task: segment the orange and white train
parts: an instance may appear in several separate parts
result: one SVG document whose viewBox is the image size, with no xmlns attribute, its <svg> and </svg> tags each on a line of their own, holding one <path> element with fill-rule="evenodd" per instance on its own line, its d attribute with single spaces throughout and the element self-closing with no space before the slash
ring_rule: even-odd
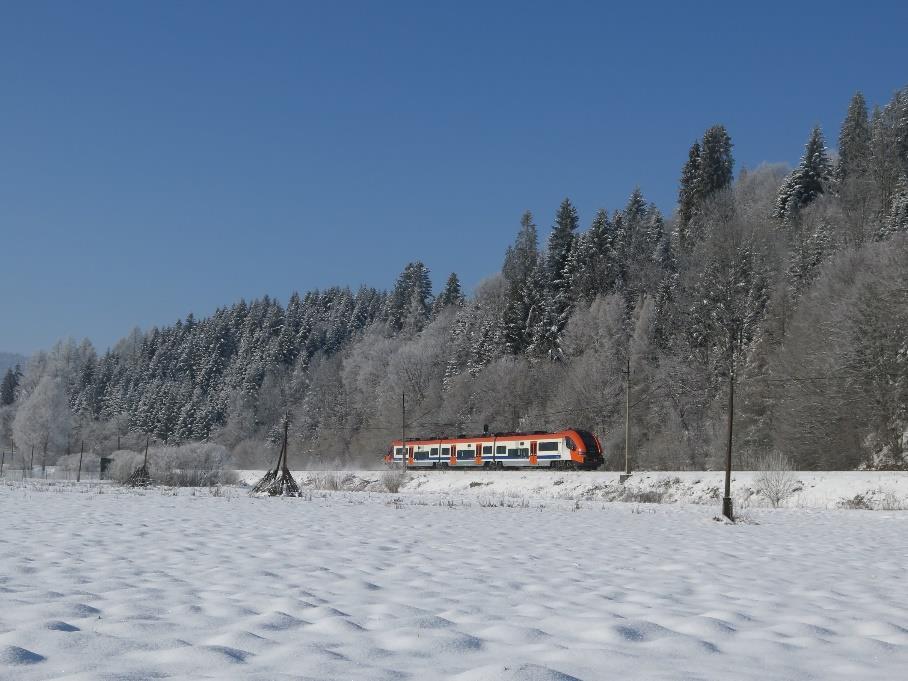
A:
<svg viewBox="0 0 908 681">
<path fill-rule="evenodd" d="M 384 460 L 389 465 L 400 465 L 405 458 L 407 468 L 546 468 L 576 470 L 594 470 L 605 463 L 600 441 L 589 430 L 567 429 L 555 432 L 538 431 L 529 433 L 509 432 L 447 438 L 406 438 L 405 446 L 400 439 L 393 441 Z"/>
</svg>

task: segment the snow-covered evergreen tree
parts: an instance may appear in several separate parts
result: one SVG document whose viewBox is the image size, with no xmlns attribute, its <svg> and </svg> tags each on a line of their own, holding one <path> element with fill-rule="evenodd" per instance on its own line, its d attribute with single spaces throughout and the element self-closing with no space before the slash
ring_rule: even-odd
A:
<svg viewBox="0 0 908 681">
<path fill-rule="evenodd" d="M 433 315 L 436 316 L 445 309 L 452 306 L 463 307 L 465 300 L 457 273 L 453 272 L 449 275 L 444 288 L 435 300 L 433 306 Z"/>
<path fill-rule="evenodd" d="M 689 151 L 688 158 L 682 169 L 678 199 L 678 237 L 682 248 L 686 248 L 689 242 L 688 226 L 698 206 L 699 200 L 698 190 L 700 179 L 700 158 L 701 150 L 699 142 L 694 142 Z"/>
<path fill-rule="evenodd" d="M 851 101 L 844 121 L 841 128 L 838 143 L 838 160 L 835 173 L 838 181 L 843 182 L 851 178 L 863 176 L 868 170 L 871 153 L 870 145 L 871 136 L 867 105 L 862 92 L 856 92 Z"/>
<path fill-rule="evenodd" d="M 776 218 L 782 222 L 788 224 L 796 220 L 801 210 L 812 203 L 821 195 L 827 191 L 831 178 L 831 166 L 820 127 L 815 125 L 805 147 L 805 152 L 798 167 L 787 177 L 778 192 L 775 211 Z"/>
<path fill-rule="evenodd" d="M 716 125 L 711 127 L 704 133 L 700 147 L 700 156 L 697 189 L 698 200 L 703 201 L 714 193 L 730 186 L 733 178 L 733 167 L 732 144 L 731 139 L 723 125 Z"/>
<path fill-rule="evenodd" d="M 880 229 L 877 235 L 877 240 L 881 241 L 886 239 L 897 233 L 908 233 L 908 175 L 903 174 L 900 178 L 893 195 L 890 211 L 881 224 Z"/>
</svg>

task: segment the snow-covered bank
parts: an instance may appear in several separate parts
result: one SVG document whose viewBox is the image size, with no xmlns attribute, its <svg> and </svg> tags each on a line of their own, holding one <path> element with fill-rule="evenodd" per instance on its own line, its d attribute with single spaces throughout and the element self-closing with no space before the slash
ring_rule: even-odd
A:
<svg viewBox="0 0 908 681">
<path fill-rule="evenodd" d="M 724 488 L 724 473 L 719 471 L 703 472 L 637 472 L 623 485 L 619 483 L 619 473 L 610 472 L 490 471 L 453 470 L 449 471 L 409 472 L 401 493 L 420 493 L 480 497 L 525 497 L 529 499 L 554 499 L 708 504 L 718 503 Z M 829 471 L 792 473 L 796 483 L 793 493 L 780 505 L 792 508 L 864 508 L 882 510 L 908 509 L 908 472 Z M 300 471 L 295 473 L 302 486 L 313 488 L 326 487 L 358 491 L 383 491 L 382 471 Z M 768 506 L 769 502 L 757 492 L 756 472 L 734 472 L 731 490 L 737 506 L 746 508 Z M 264 471 L 238 471 L 241 481 L 253 485 Z"/>
<path fill-rule="evenodd" d="M 449 679 L 464 681 L 604 679 L 821 679 L 825 681 L 902 678 L 908 663 L 908 513 L 754 509 L 749 512 L 756 524 L 729 526 L 712 521 L 713 509 L 687 505 L 575 504 L 559 501 L 529 507 L 434 503 L 430 494 L 312 493 L 310 499 L 251 499 L 239 489 L 216 491 L 152 489 L 132 492 L 108 484 L 0 484 L 0 680 L 71 679 Z"/>
</svg>

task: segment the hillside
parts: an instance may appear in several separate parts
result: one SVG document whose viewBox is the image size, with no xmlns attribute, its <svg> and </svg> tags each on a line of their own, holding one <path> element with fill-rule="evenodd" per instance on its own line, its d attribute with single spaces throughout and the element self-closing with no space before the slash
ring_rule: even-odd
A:
<svg viewBox="0 0 908 681">
<path fill-rule="evenodd" d="M 833 153 L 819 127 L 807 132 L 803 160 L 793 169 L 770 166 L 734 171 L 731 134 L 720 124 L 708 128 L 679 163 L 679 203 L 667 217 L 636 188 L 622 207 L 586 216 L 587 229 L 569 198 L 556 208 L 546 239 L 538 236 L 536 216 L 525 212 L 498 271 L 465 297 L 456 273 L 436 295 L 423 262 L 408 263 L 391 291 L 338 287 L 291 296 L 285 304 L 268 297 L 223 307 L 206 319 L 189 318 L 128 336 L 102 357 L 88 344 L 62 343 L 33 360 L 18 392 L 17 409 L 46 378 L 44 400 L 62 392 L 71 412 L 52 439 L 51 458 L 82 439 L 98 450 L 112 450 L 122 438 L 138 448 L 148 436 L 166 442 L 209 439 L 229 446 L 239 467 L 259 467 L 269 460 L 285 413 L 291 417 L 290 461 L 295 465 L 321 466 L 373 461 L 401 431 L 405 401 L 407 435 L 544 429 L 575 425 L 598 433 L 609 451 L 623 449 L 626 400 L 631 405 L 630 438 L 634 466 L 672 470 L 718 468 L 731 414 L 737 463 L 757 468 L 762 457 L 777 450 L 801 469 L 905 467 L 908 439 L 908 171 L 908 92 L 905 88 L 871 115 L 860 92 L 850 102 Z"/>
</svg>

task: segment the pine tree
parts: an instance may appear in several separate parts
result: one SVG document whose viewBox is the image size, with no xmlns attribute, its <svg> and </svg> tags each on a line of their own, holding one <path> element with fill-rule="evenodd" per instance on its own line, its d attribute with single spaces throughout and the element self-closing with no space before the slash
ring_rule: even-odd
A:
<svg viewBox="0 0 908 681">
<path fill-rule="evenodd" d="M 867 172 L 871 153 L 870 149 L 871 135 L 867 106 L 862 92 L 856 92 L 851 101 L 839 135 L 839 156 L 836 168 L 836 177 L 841 182 L 854 177 L 859 177 Z"/>
<path fill-rule="evenodd" d="M 786 225 L 797 219 L 799 212 L 814 201 L 827 190 L 831 177 L 831 168 L 820 126 L 815 126 L 805 147 L 805 152 L 798 167 L 786 178 L 779 190 L 776 204 L 775 217 Z"/>
<path fill-rule="evenodd" d="M 390 296 L 387 305 L 386 318 L 391 328 L 398 331 L 406 328 L 411 331 L 419 331 L 430 317 L 432 303 L 431 282 L 428 269 L 420 260 L 408 264 L 400 275 Z"/>
<path fill-rule="evenodd" d="M 553 357 L 559 355 L 558 340 L 565 326 L 574 302 L 573 277 L 575 270 L 572 260 L 572 254 L 575 248 L 576 235 L 579 219 L 577 212 L 567 197 L 560 206 L 549 238 L 546 265 L 547 286 L 541 318 L 537 326 L 533 345 L 538 353 Z"/>
<path fill-rule="evenodd" d="M 575 237 L 575 232 L 579 225 L 579 218 L 576 210 L 568 198 L 564 198 L 556 214 L 556 219 L 549 237 L 546 265 L 549 279 L 553 282 L 559 279 L 562 275 L 572 243 Z"/>
<path fill-rule="evenodd" d="M 541 335 L 540 325 L 545 306 L 545 277 L 541 261 L 536 264 L 523 282 L 513 282 L 509 285 L 506 304 L 502 319 L 503 331 L 503 342 L 506 352 L 517 355 L 527 352 L 532 348 L 537 337 Z"/>
<path fill-rule="evenodd" d="M 583 266 L 580 275 L 581 288 L 579 292 L 579 296 L 592 300 L 597 295 L 610 292 L 614 283 L 614 271 L 610 257 L 614 235 L 614 226 L 611 221 L 606 210 L 600 209 L 596 214 L 592 223 L 585 236 L 585 243 L 581 253 Z"/>
<path fill-rule="evenodd" d="M 689 157 L 682 169 L 678 200 L 678 235 L 681 244 L 685 249 L 689 241 L 688 226 L 699 203 L 698 187 L 700 176 L 700 158 L 701 150 L 699 142 L 694 142 L 689 151 Z"/>
<path fill-rule="evenodd" d="M 535 267 L 538 259 L 538 240 L 536 226 L 533 221 L 533 215 L 527 210 L 521 218 L 521 227 L 513 246 L 508 247 L 502 269 L 502 273 L 508 281 L 522 283 L 528 278 Z"/>
<path fill-rule="evenodd" d="M 433 315 L 437 316 L 444 309 L 451 306 L 462 307 L 465 301 L 460 282 L 456 273 L 452 272 L 449 277 L 443 290 L 435 300 L 433 307 Z"/>
<path fill-rule="evenodd" d="M 733 178 L 733 159 L 731 151 L 733 145 L 731 139 L 723 125 L 715 125 L 707 130 L 703 136 L 700 152 L 699 171 L 697 185 L 697 193 L 699 201 L 707 199 L 714 193 L 731 185 Z"/>
<path fill-rule="evenodd" d="M 897 233 L 904 233 L 908 232 L 908 175 L 902 174 L 896 186 L 892 201 L 890 210 L 888 214 L 881 224 L 880 229 L 877 235 L 877 240 L 882 241 Z"/>
<path fill-rule="evenodd" d="M 15 371 L 11 368 L 8 369 L 4 376 L 2 383 L 0 383 L 0 406 L 7 406 L 13 404 L 16 399 L 16 392 L 19 382 L 19 377 L 18 366 Z"/>
</svg>

